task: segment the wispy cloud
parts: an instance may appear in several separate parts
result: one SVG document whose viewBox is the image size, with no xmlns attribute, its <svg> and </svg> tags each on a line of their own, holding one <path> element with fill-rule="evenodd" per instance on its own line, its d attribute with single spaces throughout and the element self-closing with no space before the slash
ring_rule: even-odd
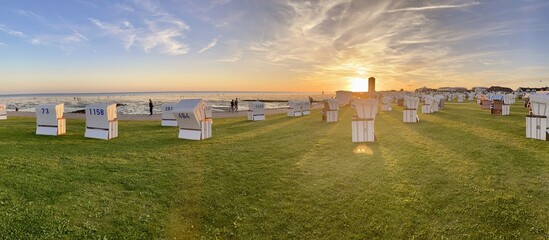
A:
<svg viewBox="0 0 549 240">
<path fill-rule="evenodd" d="M 41 16 L 31 11 L 24 10 L 20 9 L 16 10 L 14 10 L 16 13 L 29 18 L 33 18 L 39 20 L 44 20 Z"/>
<path fill-rule="evenodd" d="M 102 21 L 95 18 L 89 18 L 89 21 L 108 35 L 118 38 L 123 41 L 125 49 L 128 50 L 133 47 L 138 47 L 147 52 L 157 51 L 164 54 L 171 55 L 184 55 L 190 50 L 187 44 L 183 42 L 185 32 L 190 31 L 190 27 L 183 21 L 169 13 L 156 3 L 149 0 L 135 0 L 133 6 L 125 5 L 119 5 L 118 8 L 122 9 L 131 14 L 135 14 L 139 16 L 133 23 L 126 19 L 110 22 Z"/>
<path fill-rule="evenodd" d="M 16 37 L 26 37 L 26 36 L 23 32 L 14 30 L 7 27 L 7 26 L 0 24 L 0 31 L 1 31 L 9 35 Z"/>
<path fill-rule="evenodd" d="M 88 38 L 81 34 L 77 31 L 73 29 L 73 32 L 68 34 L 53 34 L 39 35 L 35 36 L 30 39 L 30 43 L 34 45 L 48 46 L 52 46 L 60 49 L 66 53 L 71 53 L 79 47 L 81 43 L 89 41 Z"/>
<path fill-rule="evenodd" d="M 115 36 L 120 38 L 123 40 L 125 49 L 128 50 L 131 48 L 135 40 L 136 32 L 137 32 L 133 27 L 129 21 L 125 20 L 118 24 L 113 24 L 101 22 L 102 21 L 92 18 L 88 19 L 97 27 L 102 30 L 107 34 Z"/>
<path fill-rule="evenodd" d="M 218 62 L 236 62 L 240 60 L 241 58 L 241 56 L 232 56 L 234 57 L 224 58 L 216 60 Z"/>
<path fill-rule="evenodd" d="M 4 47 L 8 45 L 7 44 L 0 42 L 0 47 Z"/>
<path fill-rule="evenodd" d="M 129 12 L 135 12 L 135 8 L 132 7 L 126 4 L 119 3 L 115 3 L 113 7 L 119 10 Z"/>
<path fill-rule="evenodd" d="M 410 1 L 369 1 L 335 0 L 333 1 L 292 1 L 272 3 L 245 16 L 239 23 L 250 32 L 254 33 L 244 50 L 248 60 L 253 59 L 259 64 L 267 63 L 293 73 L 296 83 L 310 86 L 342 88 L 342 82 L 346 82 L 349 78 L 360 77 L 357 72 L 380 78 L 380 89 L 389 89 L 395 86 L 420 86 L 427 85 L 435 87 L 454 81 L 466 86 L 478 84 L 478 80 L 493 79 L 497 78 L 486 74 L 487 69 L 501 70 L 513 62 L 510 57 L 519 53 L 510 53 L 507 46 L 485 48 L 504 36 L 526 33 L 530 31 L 546 31 L 548 24 L 540 22 L 534 24 L 517 20 L 485 21 L 484 15 L 473 13 L 474 9 L 464 12 L 460 10 L 482 4 L 478 2 L 454 4 L 455 1 L 440 1 L 438 5 L 428 6 L 410 6 Z M 439 17 L 436 9 L 444 9 L 461 12 L 444 18 Z M 261 15 L 262 23 L 246 23 Z M 495 61 L 495 59 L 506 59 L 506 61 Z M 466 20 L 469 24 L 459 24 Z"/>
<path fill-rule="evenodd" d="M 445 9 L 460 8 L 464 8 L 473 6 L 478 5 L 481 3 L 479 2 L 469 2 L 471 3 L 467 3 L 455 5 L 436 5 L 428 6 L 416 7 L 412 7 L 397 9 L 387 10 L 383 12 L 387 13 L 391 13 L 409 11 L 423 11 L 428 10 Z"/>
<path fill-rule="evenodd" d="M 216 46 L 217 44 L 217 42 L 220 36 L 219 36 L 215 38 L 207 45 L 207 46 L 199 50 L 198 53 L 202 53 Z"/>
<path fill-rule="evenodd" d="M 220 62 L 231 63 L 239 61 L 242 59 L 243 53 L 241 49 L 239 49 L 233 52 L 227 57 L 222 58 L 214 60 L 216 62 Z"/>
</svg>

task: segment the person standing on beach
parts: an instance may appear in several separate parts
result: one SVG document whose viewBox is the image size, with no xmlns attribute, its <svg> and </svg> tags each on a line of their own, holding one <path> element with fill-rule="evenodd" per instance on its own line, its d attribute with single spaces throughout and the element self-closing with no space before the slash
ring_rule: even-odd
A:
<svg viewBox="0 0 549 240">
<path fill-rule="evenodd" d="M 235 102 L 233 98 L 231 101 L 230 113 L 231 112 L 233 112 L 235 107 Z"/>
<path fill-rule="evenodd" d="M 154 107 L 153 103 L 151 99 L 149 99 L 149 109 L 151 117 L 153 114 L 153 107 Z"/>
<path fill-rule="evenodd" d="M 238 112 L 238 98 L 236 98 L 235 101 L 235 111 Z"/>
</svg>

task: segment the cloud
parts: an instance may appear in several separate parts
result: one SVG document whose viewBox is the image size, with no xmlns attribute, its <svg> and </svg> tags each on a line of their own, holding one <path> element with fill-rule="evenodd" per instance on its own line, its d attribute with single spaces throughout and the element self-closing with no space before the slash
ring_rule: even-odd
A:
<svg viewBox="0 0 549 240">
<path fill-rule="evenodd" d="M 398 9 L 388 10 L 384 11 L 384 13 L 391 13 L 407 11 L 421 11 L 430 10 L 443 9 L 462 8 L 478 5 L 481 3 L 477 2 L 471 2 L 469 3 L 462 4 L 456 5 L 437 5 L 418 7 L 411 7 Z"/>
<path fill-rule="evenodd" d="M 65 38 L 69 41 L 67 42 L 75 42 L 88 41 L 89 39 L 74 28 L 73 26 L 69 25 L 68 27 L 72 32 L 73 33 L 69 35 L 69 37 Z"/>
<path fill-rule="evenodd" d="M 240 60 L 241 58 L 241 56 L 235 56 L 227 58 L 226 58 L 215 60 L 218 62 L 236 62 Z"/>
<path fill-rule="evenodd" d="M 102 30 L 107 34 L 115 36 L 120 38 L 123 40 L 125 49 L 128 50 L 131 48 L 135 40 L 136 35 L 136 31 L 133 27 L 129 22 L 130 21 L 125 20 L 121 23 L 117 25 L 117 24 L 104 23 L 99 20 L 92 18 L 88 19 L 97 27 Z"/>
<path fill-rule="evenodd" d="M 207 46 L 199 50 L 198 53 L 202 53 L 216 46 L 217 44 L 217 42 L 220 36 L 219 36 L 215 38 L 207 45 Z"/>
<path fill-rule="evenodd" d="M 19 9 L 20 10 L 15 10 L 16 13 L 29 18 L 33 18 L 39 20 L 44 20 L 41 16 L 31 11 L 30 11 Z"/>
<path fill-rule="evenodd" d="M 22 38 L 27 36 L 22 32 L 14 30 L 11 29 L 4 25 L 0 24 L 0 31 L 1 31 L 9 35 L 17 37 L 21 37 Z"/>
<path fill-rule="evenodd" d="M 290 0 L 282 2 L 271 2 L 260 5 L 254 5 L 254 11 L 246 13 L 235 25 L 245 30 L 236 34 L 244 34 L 247 41 L 231 44 L 236 47 L 244 45 L 243 53 L 247 56 L 245 60 L 262 68 L 266 63 L 272 68 L 291 73 L 288 79 L 294 79 L 297 87 L 336 89 L 346 87 L 341 83 L 350 77 L 356 77 L 357 72 L 361 70 L 379 79 L 380 89 L 400 88 L 407 85 L 414 86 L 430 86 L 435 87 L 453 82 L 467 86 L 477 84 L 479 80 L 494 79 L 510 74 L 508 66 L 517 63 L 512 56 L 527 54 L 511 50 L 508 44 L 493 46 L 495 42 L 500 42 L 508 36 L 549 30 L 549 24 L 542 21 L 527 21 L 519 17 L 508 16 L 504 19 L 491 19 L 477 9 L 461 11 L 441 17 L 435 9 L 461 9 L 481 4 L 477 2 L 456 4 L 452 1 L 438 1 L 439 5 L 429 6 L 421 6 L 419 1 L 410 7 L 411 1 L 362 1 L 350 0 L 312 1 L 308 2 Z M 488 2 L 486 8 L 492 8 L 500 5 Z M 531 46 L 524 45 L 517 48 L 527 48 Z M 491 76 L 485 72 L 491 70 Z"/>
<path fill-rule="evenodd" d="M 29 40 L 31 44 L 39 46 L 52 46 L 60 49 L 66 53 L 70 53 L 79 47 L 81 43 L 89 41 L 85 36 L 79 33 L 75 30 L 73 33 L 65 34 L 52 34 L 38 35 Z"/>
<path fill-rule="evenodd" d="M 135 9 L 132 7 L 128 5 L 120 3 L 115 3 L 113 7 L 121 11 L 131 12 L 135 12 Z"/>
<path fill-rule="evenodd" d="M 7 44 L 0 42 L 0 47 L 6 47 L 7 45 Z"/>
<path fill-rule="evenodd" d="M 128 19 L 119 20 L 114 22 L 108 22 L 99 20 L 95 18 L 89 18 L 89 21 L 106 34 L 119 39 L 123 42 L 125 49 L 129 50 L 133 47 L 137 47 L 146 52 L 151 52 L 155 51 L 167 55 L 182 55 L 188 53 L 189 49 L 188 45 L 183 42 L 185 32 L 190 31 L 190 27 L 183 21 L 164 10 L 161 6 L 154 2 L 147 0 L 135 0 L 133 6 L 123 5 L 118 5 L 117 8 L 125 10 L 129 14 Z M 130 18 L 135 19 L 131 23 Z"/>
</svg>

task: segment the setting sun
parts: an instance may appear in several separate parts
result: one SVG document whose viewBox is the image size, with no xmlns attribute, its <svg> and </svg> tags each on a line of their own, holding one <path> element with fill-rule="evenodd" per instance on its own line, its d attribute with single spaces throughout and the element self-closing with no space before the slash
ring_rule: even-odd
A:
<svg viewBox="0 0 549 240">
<path fill-rule="evenodd" d="M 368 80 L 363 78 L 357 77 L 353 78 L 352 78 L 348 81 L 350 82 L 349 87 L 351 91 L 356 92 L 367 92 L 368 90 Z"/>
</svg>

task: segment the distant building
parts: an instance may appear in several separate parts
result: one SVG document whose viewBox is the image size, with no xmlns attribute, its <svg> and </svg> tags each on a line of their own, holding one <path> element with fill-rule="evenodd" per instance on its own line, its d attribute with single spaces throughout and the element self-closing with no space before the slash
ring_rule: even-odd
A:
<svg viewBox="0 0 549 240">
<path fill-rule="evenodd" d="M 340 105 L 346 105 L 350 104 L 351 101 L 353 97 L 353 92 L 349 91 L 339 90 L 341 91 L 336 91 L 336 98 L 338 101 Z"/>
<path fill-rule="evenodd" d="M 511 88 L 498 86 L 492 86 L 485 91 L 490 92 L 502 92 L 511 93 L 514 91 Z"/>
<path fill-rule="evenodd" d="M 474 92 L 483 92 L 487 91 L 488 88 L 484 87 L 473 87 L 472 90 Z"/>
<path fill-rule="evenodd" d="M 428 88 L 424 86 L 424 87 L 416 89 L 415 92 L 425 93 L 426 92 L 434 92 L 438 91 L 436 89 Z"/>
<path fill-rule="evenodd" d="M 521 93 L 528 93 L 542 91 L 549 91 L 549 87 L 532 88 L 530 87 L 520 87 L 514 92 Z"/>
<path fill-rule="evenodd" d="M 460 92 L 462 93 L 467 91 L 467 88 L 461 87 L 442 87 L 437 89 L 438 92 L 452 92 L 452 93 L 456 92 Z"/>
</svg>

